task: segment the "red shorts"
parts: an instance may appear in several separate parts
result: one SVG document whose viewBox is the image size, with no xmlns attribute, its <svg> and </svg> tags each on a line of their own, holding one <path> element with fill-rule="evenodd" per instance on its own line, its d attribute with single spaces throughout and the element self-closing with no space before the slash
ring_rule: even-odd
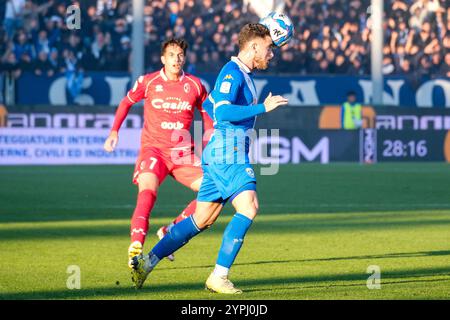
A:
<svg viewBox="0 0 450 320">
<path fill-rule="evenodd" d="M 158 148 L 151 147 L 147 147 L 140 150 L 139 156 L 136 162 L 133 177 L 133 183 L 138 184 L 137 179 L 140 173 L 154 173 L 158 178 L 160 186 L 169 173 L 175 180 L 186 186 L 190 187 L 192 183 L 203 176 L 200 159 L 194 154 L 192 150 L 184 151 L 164 151 Z"/>
</svg>

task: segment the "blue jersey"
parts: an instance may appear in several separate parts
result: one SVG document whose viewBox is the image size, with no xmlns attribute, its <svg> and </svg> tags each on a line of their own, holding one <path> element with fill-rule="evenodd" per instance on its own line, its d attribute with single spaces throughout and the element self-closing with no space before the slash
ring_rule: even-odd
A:
<svg viewBox="0 0 450 320">
<path fill-rule="evenodd" d="M 263 104 L 257 104 L 257 96 L 252 74 L 248 67 L 244 64 L 236 57 L 232 57 L 230 61 L 223 67 L 217 78 L 214 88 L 209 95 L 203 104 L 204 109 L 207 111 L 214 122 L 214 133 L 211 138 L 203 153 L 203 163 L 233 163 L 242 161 L 249 162 L 248 156 L 250 140 L 248 134 L 250 129 L 253 129 L 257 115 L 266 112 Z"/>
</svg>

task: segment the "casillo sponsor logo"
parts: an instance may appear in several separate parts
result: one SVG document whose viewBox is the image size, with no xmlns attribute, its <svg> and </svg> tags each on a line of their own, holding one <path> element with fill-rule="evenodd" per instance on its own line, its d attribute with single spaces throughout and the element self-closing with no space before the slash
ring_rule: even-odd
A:
<svg viewBox="0 0 450 320">
<path fill-rule="evenodd" d="M 191 111 L 192 107 L 189 102 L 183 101 L 173 102 L 169 101 L 165 101 L 162 99 L 152 99 L 151 104 L 154 108 L 158 109 L 162 109 L 165 111 L 172 111 L 170 110 L 179 111 Z"/>
<path fill-rule="evenodd" d="M 173 130 L 179 130 L 184 128 L 184 124 L 178 121 L 176 122 L 163 122 L 161 123 L 161 127 L 162 129 Z"/>
</svg>

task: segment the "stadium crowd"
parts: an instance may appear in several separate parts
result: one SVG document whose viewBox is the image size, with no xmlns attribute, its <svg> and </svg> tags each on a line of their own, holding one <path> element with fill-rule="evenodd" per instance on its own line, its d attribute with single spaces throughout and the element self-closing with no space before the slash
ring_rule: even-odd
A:
<svg viewBox="0 0 450 320">
<path fill-rule="evenodd" d="M 17 78 L 23 72 L 33 72 L 37 75 L 50 76 L 59 72 L 66 72 L 71 81 L 77 82 L 84 71 L 128 71 L 130 63 L 132 12 L 131 1 L 105 0 L 7 0 L 0 3 L 0 55 L 1 69 L 11 71 Z M 303 74 L 340 74 L 363 75 L 370 73 L 370 0 L 285 0 L 285 10 L 293 20 L 296 30 L 294 39 L 275 56 L 271 72 Z M 259 20 L 248 0 L 145 0 L 145 64 L 148 72 L 160 67 L 160 42 L 169 37 L 185 37 L 190 44 L 186 69 L 191 73 L 206 72 L 213 73 L 237 51 L 237 32 L 244 23 Z M 385 0 L 385 39 L 383 67 L 384 74 L 404 74 L 414 79 L 432 76 L 450 76 L 450 8 L 446 4 L 446 0 Z M 68 30 L 65 21 L 67 7 L 75 3 L 81 7 L 81 30 Z"/>
</svg>

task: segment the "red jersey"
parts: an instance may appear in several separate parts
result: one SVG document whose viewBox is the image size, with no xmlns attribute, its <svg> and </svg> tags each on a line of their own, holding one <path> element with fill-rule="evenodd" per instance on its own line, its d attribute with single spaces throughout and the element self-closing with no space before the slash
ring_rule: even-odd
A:
<svg viewBox="0 0 450 320">
<path fill-rule="evenodd" d="M 179 80 L 174 81 L 168 79 L 164 72 L 164 68 L 159 71 L 139 77 L 132 89 L 128 91 L 127 95 L 122 101 L 117 111 L 116 116 L 112 130 L 118 131 L 132 104 L 144 99 L 144 122 L 141 137 L 141 149 L 147 147 L 154 147 L 166 150 L 185 150 L 193 146 L 193 142 L 190 136 L 186 137 L 186 130 L 189 131 L 194 115 L 194 109 L 197 108 L 201 113 L 204 124 L 205 131 L 212 128 L 212 121 L 202 107 L 202 104 L 207 95 L 206 89 L 198 78 L 183 72 Z"/>
</svg>

